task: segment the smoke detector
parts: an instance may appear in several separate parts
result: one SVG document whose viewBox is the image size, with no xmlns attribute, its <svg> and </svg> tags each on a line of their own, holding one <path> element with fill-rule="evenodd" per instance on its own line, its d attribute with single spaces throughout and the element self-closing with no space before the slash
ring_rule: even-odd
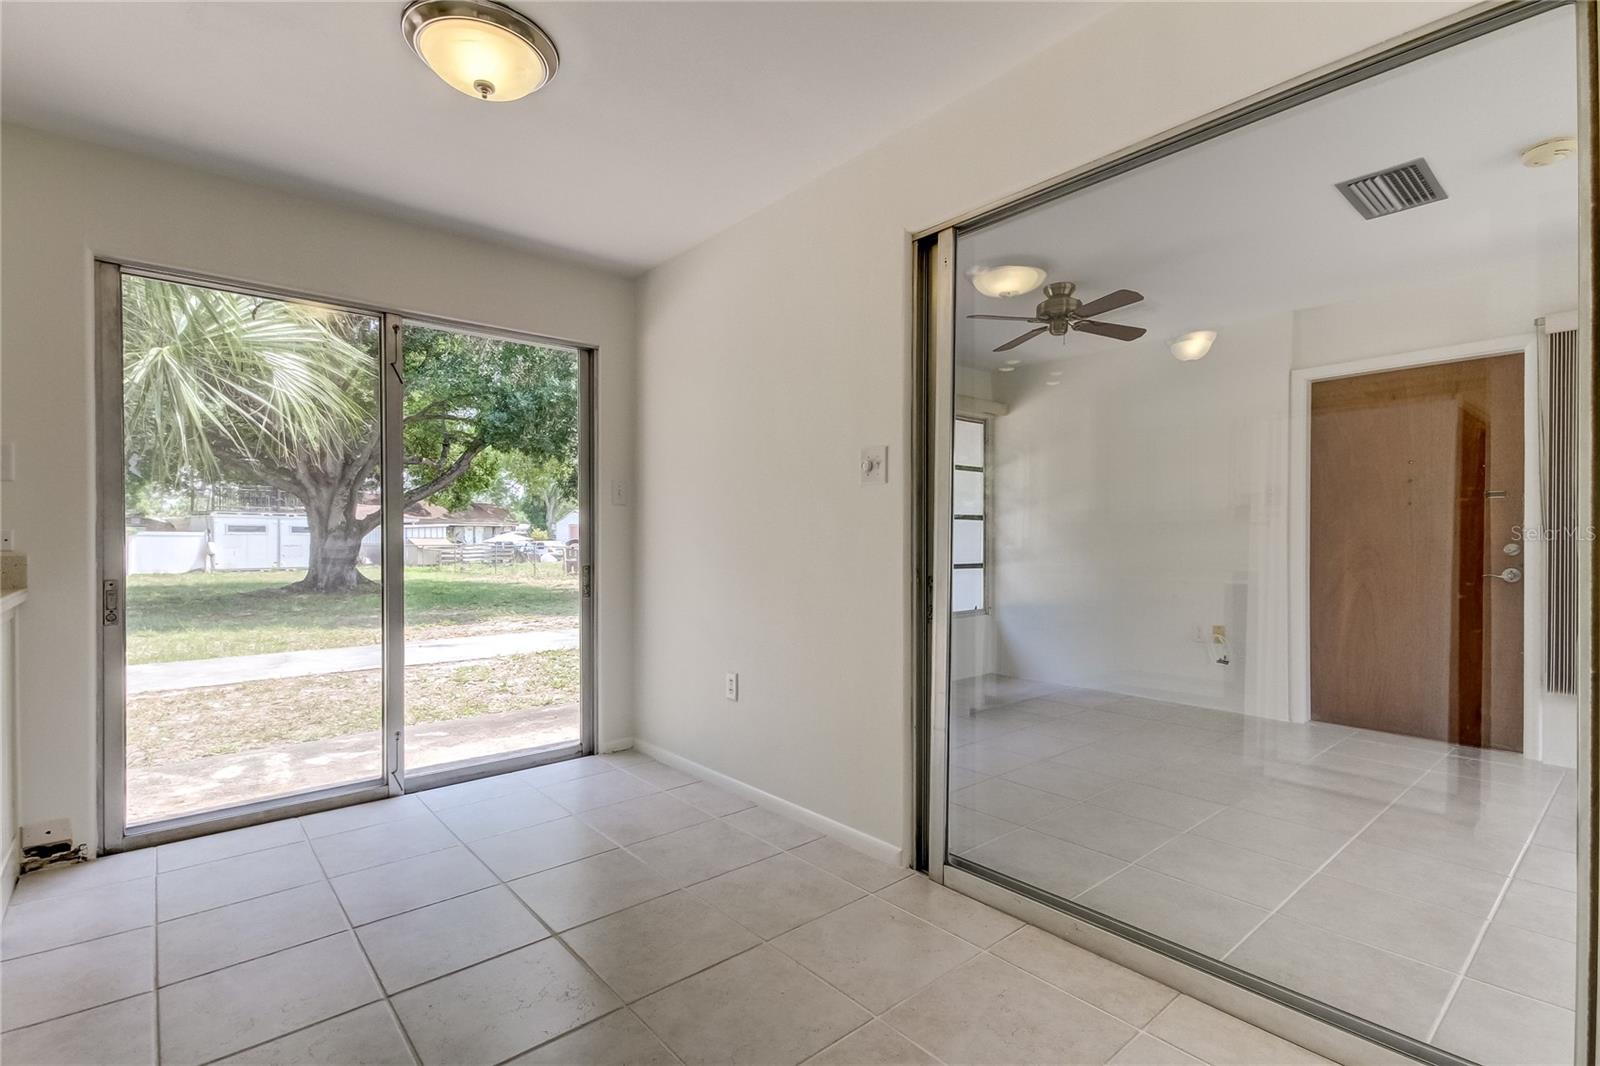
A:
<svg viewBox="0 0 1600 1066">
<path fill-rule="evenodd" d="M 1521 154 L 1522 165 L 1532 168 L 1539 168 L 1558 163 L 1577 153 L 1577 142 L 1575 138 L 1563 136 L 1546 140 L 1524 150 Z"/>
</svg>

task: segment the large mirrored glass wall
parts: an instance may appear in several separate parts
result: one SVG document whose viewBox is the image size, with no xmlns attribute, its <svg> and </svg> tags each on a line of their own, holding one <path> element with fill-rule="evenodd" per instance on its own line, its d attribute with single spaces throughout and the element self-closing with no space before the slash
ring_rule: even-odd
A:
<svg viewBox="0 0 1600 1066">
<path fill-rule="evenodd" d="M 1577 968 L 1578 701 L 1573 666 L 1589 627 L 1578 611 L 1576 557 L 1589 547 L 1573 503 L 1582 468 L 1576 429 L 1589 414 L 1577 387 L 1581 175 L 1571 139 L 1579 133 L 1576 13 L 1564 7 L 1500 28 L 1039 206 L 956 232 L 951 439 L 951 599 L 945 855 L 958 868 L 1000 874 L 1454 1055 L 1486 1064 L 1572 1061 Z"/>
</svg>

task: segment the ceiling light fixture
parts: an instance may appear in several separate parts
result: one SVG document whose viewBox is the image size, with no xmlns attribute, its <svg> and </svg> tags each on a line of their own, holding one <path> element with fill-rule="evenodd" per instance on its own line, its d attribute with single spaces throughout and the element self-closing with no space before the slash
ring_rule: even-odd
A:
<svg viewBox="0 0 1600 1066">
<path fill-rule="evenodd" d="M 1194 361 L 1203 358 L 1209 351 L 1218 334 L 1213 330 L 1197 330 L 1182 335 L 1171 342 L 1170 349 L 1174 357 L 1181 361 Z"/>
<path fill-rule="evenodd" d="M 560 60 L 552 41 L 535 23 L 508 7 L 485 0 L 415 0 L 402 14 L 402 28 L 405 39 L 417 56 L 447 84 L 465 94 L 489 102 L 504 102 L 519 99 L 543 87 L 556 75 Z"/>
<path fill-rule="evenodd" d="M 1034 266 L 1018 265 L 1002 265 L 986 268 L 978 268 L 972 272 L 971 279 L 974 286 L 983 295 L 996 298 L 1005 298 L 1023 295 L 1039 288 L 1046 281 L 1047 271 Z"/>
</svg>

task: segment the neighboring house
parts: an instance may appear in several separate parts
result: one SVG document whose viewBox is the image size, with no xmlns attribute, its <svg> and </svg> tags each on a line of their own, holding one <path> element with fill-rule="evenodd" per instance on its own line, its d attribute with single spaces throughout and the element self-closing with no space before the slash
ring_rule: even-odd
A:
<svg viewBox="0 0 1600 1066">
<path fill-rule="evenodd" d="M 486 542 L 503 533 L 516 531 L 518 523 L 515 515 L 505 508 L 494 505 L 474 502 L 461 511 L 448 514 L 444 517 L 448 527 L 446 537 L 457 544 L 474 544 Z"/>
<path fill-rule="evenodd" d="M 139 516 L 128 517 L 127 552 L 128 573 L 180 573 L 205 570 L 305 569 L 309 565 L 310 527 L 304 511 L 253 511 L 241 509 L 183 516 L 169 521 Z M 482 543 L 518 527 L 514 513 L 492 504 L 474 503 L 458 512 L 450 512 L 432 503 L 420 502 L 406 509 L 402 518 L 406 565 L 438 565 L 440 551 L 453 545 Z M 363 537 L 360 563 L 375 566 L 381 559 L 381 532 L 375 528 Z M 374 498 L 357 505 L 357 517 L 369 515 L 380 506 Z"/>
<path fill-rule="evenodd" d="M 567 543 L 579 539 L 579 512 L 574 508 L 556 521 L 550 532 L 555 539 L 563 543 Z"/>
</svg>

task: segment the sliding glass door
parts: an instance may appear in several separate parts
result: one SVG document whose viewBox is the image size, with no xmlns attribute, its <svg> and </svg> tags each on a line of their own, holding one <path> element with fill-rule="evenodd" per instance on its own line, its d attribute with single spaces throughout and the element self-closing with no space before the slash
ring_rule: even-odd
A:
<svg viewBox="0 0 1600 1066">
<path fill-rule="evenodd" d="M 180 276 L 98 263 L 101 594 L 105 841 L 113 849 L 413 789 L 581 753 L 591 735 L 584 709 L 584 641 L 591 562 L 585 549 L 587 352 L 536 339 L 497 335 Z"/>
<path fill-rule="evenodd" d="M 426 324 L 409 323 L 403 328 L 405 495 L 401 510 L 405 549 L 405 762 L 408 775 L 462 770 L 514 756 L 578 747 L 581 738 L 582 578 L 580 483 L 582 354 L 574 349 Z"/>
<path fill-rule="evenodd" d="M 933 874 L 992 899 L 1000 888 L 1050 908 L 1100 949 L 1122 937 L 1423 1062 L 1572 1063 L 1588 1030 L 1592 680 L 1593 605 L 1580 578 L 1593 545 L 1592 354 L 1581 346 L 1584 171 L 1546 159 L 1582 130 L 1576 11 L 1527 5 L 1272 104 L 1116 163 L 928 238 L 926 571 L 931 589 L 928 853 Z"/>
</svg>

